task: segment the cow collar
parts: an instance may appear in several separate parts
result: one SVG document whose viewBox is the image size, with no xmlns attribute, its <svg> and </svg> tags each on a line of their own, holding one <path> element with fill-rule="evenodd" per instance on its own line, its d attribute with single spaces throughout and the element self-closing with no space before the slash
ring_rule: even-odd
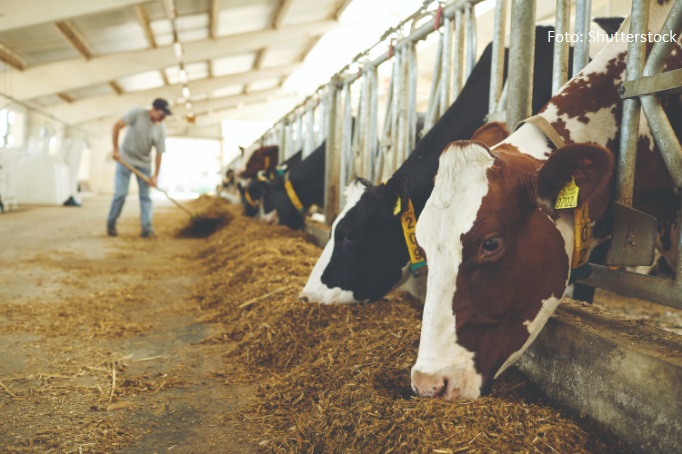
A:
<svg viewBox="0 0 682 454">
<path fill-rule="evenodd" d="M 589 246 L 591 238 L 591 220 L 589 216 L 589 209 L 587 203 L 582 203 L 579 208 L 577 205 L 579 188 L 575 184 L 573 177 L 570 182 L 562 189 L 557 200 L 556 209 L 565 209 L 574 208 L 574 249 L 571 264 L 571 271 L 568 284 L 572 284 L 576 281 L 588 277 L 591 273 L 591 268 L 588 262 L 589 254 Z M 516 129 L 525 123 L 530 123 L 537 127 L 554 145 L 558 149 L 564 147 L 565 143 L 561 137 L 549 121 L 540 115 L 536 115 L 526 119 L 518 124 Z M 565 203 L 559 203 L 560 200 Z"/>
<path fill-rule="evenodd" d="M 419 277 L 425 274 L 427 270 L 427 263 L 416 240 L 416 235 L 415 233 L 417 220 L 411 199 L 407 198 L 407 206 L 405 210 L 401 215 L 401 223 L 404 236 L 410 258 L 410 270 L 415 277 Z M 401 198 L 398 196 L 394 210 L 396 216 L 401 210 Z"/>
<path fill-rule="evenodd" d="M 303 215 L 305 214 L 306 210 L 295 191 L 291 182 L 290 183 L 289 174 L 287 173 L 285 177 L 284 187 L 289 198 L 291 202 L 298 211 Z"/>
</svg>

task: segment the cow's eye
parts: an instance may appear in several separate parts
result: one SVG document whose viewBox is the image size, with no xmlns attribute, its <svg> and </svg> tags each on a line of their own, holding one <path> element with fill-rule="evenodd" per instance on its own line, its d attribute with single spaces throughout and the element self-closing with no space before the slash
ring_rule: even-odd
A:
<svg viewBox="0 0 682 454">
<path fill-rule="evenodd" d="M 482 245 L 482 249 L 485 254 L 491 254 L 496 252 L 499 250 L 502 243 L 502 238 L 499 236 L 493 236 L 483 240 Z"/>
</svg>

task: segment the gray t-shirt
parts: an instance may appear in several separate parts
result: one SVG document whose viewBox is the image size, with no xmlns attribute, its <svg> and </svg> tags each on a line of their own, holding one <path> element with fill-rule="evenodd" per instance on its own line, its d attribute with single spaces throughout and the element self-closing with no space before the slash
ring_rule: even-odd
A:
<svg viewBox="0 0 682 454">
<path fill-rule="evenodd" d="M 122 118 L 126 125 L 125 135 L 120 149 L 122 158 L 134 166 L 151 168 L 151 149 L 153 145 L 159 154 L 165 152 L 165 126 L 161 123 L 154 124 L 150 118 L 148 109 L 136 108 L 125 114 Z"/>
</svg>

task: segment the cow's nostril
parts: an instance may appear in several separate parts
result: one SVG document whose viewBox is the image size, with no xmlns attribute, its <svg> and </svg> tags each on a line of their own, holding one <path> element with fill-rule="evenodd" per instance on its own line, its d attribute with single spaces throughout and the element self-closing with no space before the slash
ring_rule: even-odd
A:
<svg viewBox="0 0 682 454">
<path fill-rule="evenodd" d="M 305 303 L 307 303 L 309 300 L 307 296 L 299 296 L 299 301 Z"/>
</svg>

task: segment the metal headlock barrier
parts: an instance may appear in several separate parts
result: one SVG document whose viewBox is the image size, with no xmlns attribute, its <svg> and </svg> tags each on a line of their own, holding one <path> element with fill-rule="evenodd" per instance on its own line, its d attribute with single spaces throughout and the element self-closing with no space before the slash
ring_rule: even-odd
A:
<svg viewBox="0 0 682 454">
<path fill-rule="evenodd" d="M 384 34 L 379 42 L 362 53 L 258 139 L 262 144 L 279 144 L 283 159 L 303 148 L 303 157 L 326 139 L 325 197 L 324 216 L 330 225 L 343 203 L 343 190 L 354 177 L 361 176 L 377 183 L 391 176 L 413 149 L 416 141 L 416 95 L 417 61 L 416 43 L 435 31 L 440 34 L 422 135 L 426 133 L 440 118 L 456 98 L 476 61 L 476 24 L 475 5 L 483 0 L 459 0 L 445 5 L 426 0 L 421 9 Z M 654 45 L 647 60 L 645 43 L 630 43 L 628 51 L 626 80 L 623 86 L 623 111 L 620 160 L 618 164 L 616 215 L 613 244 L 624 241 L 632 250 L 610 251 L 607 263 L 642 265 L 643 254 L 654 255 L 647 245 L 653 245 L 654 227 L 651 220 L 631 213 L 640 106 L 646 116 L 655 140 L 661 150 L 677 187 L 682 189 L 682 148 L 655 94 L 682 90 L 682 70 L 662 72 L 664 60 L 672 50 L 672 44 L 661 42 Z M 497 0 L 495 7 L 490 87 L 487 121 L 506 121 L 510 128 L 531 115 L 535 40 L 536 0 Z M 641 275 L 593 264 L 593 274 L 581 282 L 595 287 L 622 292 L 673 307 L 682 308 L 682 238 L 681 234 L 674 280 Z M 568 75 L 570 42 L 554 42 L 552 84 L 552 93 L 556 92 L 589 62 L 589 40 L 585 39 L 574 46 L 572 74 Z M 571 5 L 575 3 L 575 33 L 588 37 L 591 20 L 591 0 L 556 0 L 555 26 L 557 35 L 569 32 Z M 649 0 L 633 0 L 630 32 L 641 33 L 647 29 Z M 393 63 L 383 119 L 380 114 L 378 67 L 389 60 Z M 663 30 L 682 31 L 682 0 L 676 0 Z M 509 40 L 509 64 L 507 81 L 503 79 L 506 29 L 509 2 L 511 21 Z M 369 52 L 389 39 L 388 51 L 369 61 Z M 359 96 L 353 97 L 352 85 L 360 84 Z"/>
<path fill-rule="evenodd" d="M 682 91 L 682 69 L 662 72 L 665 61 L 675 47 L 675 43 L 656 42 L 646 59 L 646 42 L 631 42 L 628 47 L 626 79 L 622 87 L 623 113 L 621 132 L 620 153 L 617 172 L 616 216 L 609 254 L 605 263 L 627 264 L 629 256 L 638 256 L 643 252 L 650 255 L 653 261 L 653 245 L 656 225 L 641 215 L 630 216 L 633 198 L 635 167 L 640 120 L 640 110 L 644 113 L 655 141 L 661 151 L 678 193 L 682 187 L 682 148 L 657 95 Z M 678 239 L 678 252 L 674 279 L 667 279 L 610 269 L 606 266 L 592 265 L 593 270 L 591 276 L 582 282 L 604 289 L 621 292 L 682 310 L 682 228 Z M 646 33 L 648 26 L 650 0 L 633 0 L 630 31 L 633 34 Z M 682 0 L 676 0 L 662 28 L 661 34 L 669 31 L 682 33 Z M 649 244 L 648 250 L 640 251 L 642 244 Z"/>
</svg>

